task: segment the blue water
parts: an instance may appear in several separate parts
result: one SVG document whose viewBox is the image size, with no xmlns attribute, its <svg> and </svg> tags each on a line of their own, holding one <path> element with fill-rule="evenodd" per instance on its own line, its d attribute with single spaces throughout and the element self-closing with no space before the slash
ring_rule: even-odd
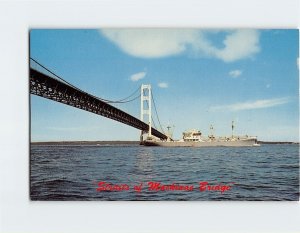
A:
<svg viewBox="0 0 300 233">
<path fill-rule="evenodd" d="M 243 200 L 288 200 L 295 201 L 299 200 L 299 145 L 263 145 L 259 147 L 251 147 L 229 148 L 224 147 L 204 148 L 179 148 L 145 147 L 137 145 L 113 145 L 97 146 L 36 145 L 32 144 L 31 148 L 30 179 L 30 200 L 175 200 Z M 150 181 L 162 182 L 161 184 L 169 185 L 173 183 L 183 185 L 194 185 L 193 191 L 150 191 L 147 186 Z M 98 182 L 103 181 L 113 184 L 128 184 L 131 189 L 122 191 L 97 191 Z M 232 188 L 224 192 L 207 190 L 200 192 L 199 187 L 199 182 L 207 181 L 210 185 L 227 185 Z M 136 192 L 132 186 L 142 184 L 142 192 Z"/>
</svg>

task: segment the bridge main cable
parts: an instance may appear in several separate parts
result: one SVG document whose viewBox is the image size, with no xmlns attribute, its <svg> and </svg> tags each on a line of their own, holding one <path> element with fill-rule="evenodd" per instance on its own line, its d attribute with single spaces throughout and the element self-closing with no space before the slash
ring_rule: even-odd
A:
<svg viewBox="0 0 300 233">
<path fill-rule="evenodd" d="M 30 93 L 45 98 L 87 111 L 115 120 L 133 127 L 144 131 L 148 131 L 149 127 L 146 123 L 123 111 L 109 104 L 102 99 L 85 92 L 66 82 L 61 81 L 30 67 Z M 167 136 L 154 128 L 151 128 L 152 132 L 152 135 L 162 139 L 167 139 Z"/>
</svg>

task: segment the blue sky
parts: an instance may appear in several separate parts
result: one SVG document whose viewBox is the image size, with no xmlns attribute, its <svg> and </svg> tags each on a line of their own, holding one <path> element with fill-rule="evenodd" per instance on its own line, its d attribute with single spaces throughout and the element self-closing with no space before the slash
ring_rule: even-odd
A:
<svg viewBox="0 0 300 233">
<path fill-rule="evenodd" d="M 115 100 L 124 98 L 133 92 L 142 84 L 151 84 L 160 119 L 163 126 L 175 125 L 174 138 L 180 138 L 183 131 L 194 128 L 200 129 L 206 136 L 209 132 L 209 125 L 213 125 L 218 136 L 231 135 L 231 120 L 236 122 L 235 134 L 258 136 L 259 140 L 277 141 L 299 141 L 299 70 L 297 62 L 299 55 L 298 40 L 298 30 L 209 30 L 187 29 L 114 29 L 92 30 L 55 30 L 30 30 L 30 56 L 72 84 L 92 94 L 102 98 Z M 31 95 L 31 141 L 91 140 L 138 140 L 140 132 L 136 129 L 112 120 L 59 103 L 36 96 Z M 140 102 L 137 100 L 131 103 L 114 105 L 139 118 L 140 114 Z"/>
</svg>

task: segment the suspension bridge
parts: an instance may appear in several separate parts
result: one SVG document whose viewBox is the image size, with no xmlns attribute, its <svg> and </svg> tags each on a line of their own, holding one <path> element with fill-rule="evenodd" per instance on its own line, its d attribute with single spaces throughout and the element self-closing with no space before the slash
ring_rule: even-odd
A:
<svg viewBox="0 0 300 233">
<path fill-rule="evenodd" d="M 143 134 L 146 133 L 151 137 L 152 135 L 165 141 L 168 137 L 165 133 L 161 125 L 150 85 L 143 85 L 136 91 L 127 97 L 119 100 L 110 100 L 101 98 L 88 93 L 82 90 L 68 82 L 54 73 L 34 59 L 30 57 L 30 93 L 41 97 L 55 101 L 77 108 L 117 121 L 135 128 L 141 131 L 141 140 Z M 115 107 L 111 104 L 118 103 L 129 103 L 139 98 L 141 99 L 141 120 L 135 117 L 118 108 Z M 158 130 L 154 121 L 153 120 L 151 109 L 152 103 L 153 103 L 156 116 L 160 127 L 160 131 Z M 144 115 L 148 116 L 148 123 L 144 122 Z M 141 93 L 135 96 L 140 88 Z M 154 129 L 152 126 L 153 123 Z"/>
</svg>

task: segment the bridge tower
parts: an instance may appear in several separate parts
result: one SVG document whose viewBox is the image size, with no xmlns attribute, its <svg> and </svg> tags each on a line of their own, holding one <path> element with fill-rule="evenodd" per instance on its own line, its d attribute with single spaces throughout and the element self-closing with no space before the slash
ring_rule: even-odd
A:
<svg viewBox="0 0 300 233">
<path fill-rule="evenodd" d="M 148 137 L 151 137 L 152 135 L 151 129 L 152 127 L 151 109 L 151 86 L 150 84 L 146 85 L 142 84 L 141 87 L 141 121 L 147 120 L 149 122 L 147 122 L 149 126 L 148 133 Z M 142 130 L 141 135 L 141 141 L 144 133 Z M 146 100 L 147 108 L 145 108 L 145 107 L 145 102 Z M 145 115 L 147 116 L 145 120 L 144 118 L 144 114 Z"/>
</svg>

